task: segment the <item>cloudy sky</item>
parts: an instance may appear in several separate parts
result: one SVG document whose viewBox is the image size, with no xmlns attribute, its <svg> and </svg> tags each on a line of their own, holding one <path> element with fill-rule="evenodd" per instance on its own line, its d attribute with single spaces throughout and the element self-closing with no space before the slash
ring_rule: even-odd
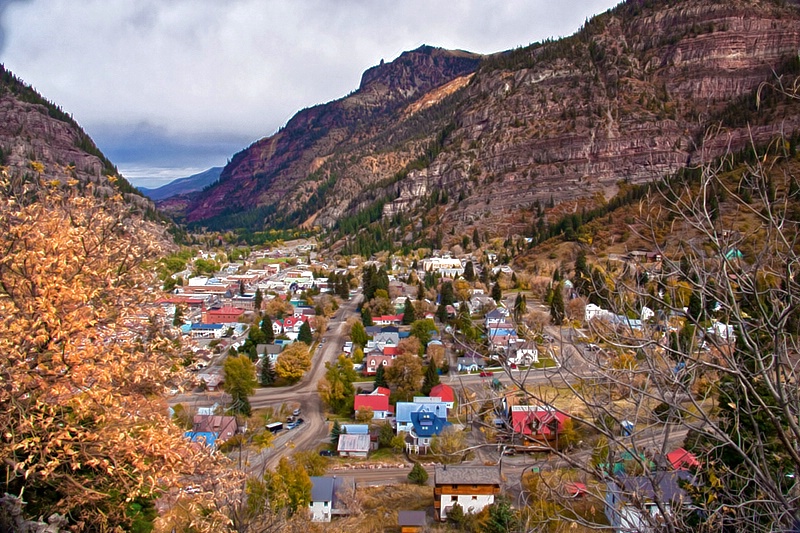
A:
<svg viewBox="0 0 800 533">
<path fill-rule="evenodd" d="M 342 97 L 357 88 L 363 71 L 384 59 L 388 61 L 423 44 L 482 53 L 492 53 L 575 32 L 586 19 L 617 4 L 616 0 L 0 0 L 0 62 L 45 96 L 73 115 L 127 178 L 139 185 L 154 186 L 216 166 L 223 166 L 231 156 L 254 141 L 275 132 L 300 109 Z"/>
</svg>

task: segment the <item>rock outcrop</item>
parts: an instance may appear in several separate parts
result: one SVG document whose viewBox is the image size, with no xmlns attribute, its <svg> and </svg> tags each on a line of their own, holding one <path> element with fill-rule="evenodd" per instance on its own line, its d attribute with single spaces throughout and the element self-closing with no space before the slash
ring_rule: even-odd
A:
<svg viewBox="0 0 800 533">
<path fill-rule="evenodd" d="M 387 217 L 432 205 L 425 198 L 439 191 L 446 193 L 446 224 L 466 225 L 480 217 L 518 211 L 545 200 L 561 201 L 614 195 L 620 181 L 639 183 L 656 180 L 690 163 L 700 162 L 800 128 L 800 108 L 796 99 L 776 97 L 755 108 L 757 90 L 763 96 L 781 73 L 792 79 L 800 74 L 800 6 L 797 1 L 636 0 L 625 3 L 592 19 L 574 36 L 486 57 L 425 47 L 366 71 L 358 90 L 346 98 L 299 112 L 281 131 L 234 156 L 218 183 L 187 206 L 187 220 L 212 227 L 227 228 L 249 223 L 254 230 L 269 225 L 293 226 L 311 219 L 330 228 L 346 217 L 376 206 Z"/>
<path fill-rule="evenodd" d="M 116 168 L 100 151 L 91 139 L 71 117 L 14 76 L 11 72 L 0 66 L 0 164 L 9 176 L 11 186 L 19 192 L 34 190 L 44 183 L 56 181 L 63 183 L 73 182 L 81 186 L 92 183 L 97 194 L 108 196 L 120 192 L 125 196 L 126 200 L 143 210 L 153 210 L 154 204 L 140 194 L 123 178 L 119 176 Z"/>
</svg>

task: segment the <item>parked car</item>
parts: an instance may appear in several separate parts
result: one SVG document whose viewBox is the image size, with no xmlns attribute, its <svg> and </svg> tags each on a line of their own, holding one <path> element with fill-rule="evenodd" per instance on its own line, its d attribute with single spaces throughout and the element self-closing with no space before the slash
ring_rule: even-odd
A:
<svg viewBox="0 0 800 533">
<path fill-rule="evenodd" d="M 484 370 L 479 373 L 480 377 L 489 377 L 493 376 L 493 372 L 492 371 Z"/>
<path fill-rule="evenodd" d="M 597 344 L 589 343 L 591 344 L 587 344 L 586 349 L 593 352 L 599 351 L 601 350 L 600 346 L 596 345 Z"/>
<path fill-rule="evenodd" d="M 296 428 L 303 424 L 304 420 L 302 418 L 298 418 L 291 422 L 286 426 L 287 430 L 291 430 Z"/>
<path fill-rule="evenodd" d="M 328 457 L 332 457 L 333 456 L 333 452 L 330 450 L 321 450 L 319 453 L 320 456 Z"/>
<path fill-rule="evenodd" d="M 292 416 L 296 417 L 300 415 L 301 413 L 301 408 L 298 408 L 293 411 Z"/>
</svg>

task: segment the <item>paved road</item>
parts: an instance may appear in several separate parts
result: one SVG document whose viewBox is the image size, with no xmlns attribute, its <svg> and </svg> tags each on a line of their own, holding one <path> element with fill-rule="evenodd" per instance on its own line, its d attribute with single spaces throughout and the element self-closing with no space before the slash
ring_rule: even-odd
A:
<svg viewBox="0 0 800 533">
<path fill-rule="evenodd" d="M 304 424 L 293 430 L 284 430 L 277 438 L 273 447 L 266 450 L 259 457 L 251 459 L 251 469 L 261 470 L 263 465 L 270 469 L 276 466 L 281 457 L 289 454 L 296 449 L 314 449 L 323 443 L 328 442 L 329 432 L 328 423 L 323 415 L 324 411 L 317 389 L 317 384 L 325 373 L 325 362 L 333 362 L 342 351 L 342 347 L 348 335 L 346 320 L 352 316 L 356 316 L 356 309 L 362 296 L 359 294 L 347 302 L 343 303 L 330 322 L 328 332 L 323 335 L 325 342 L 318 345 L 312 359 L 312 366 L 299 383 L 289 387 L 277 388 L 259 388 L 250 399 L 251 406 L 255 409 L 270 406 L 278 408 L 283 404 L 292 403 L 300 403 Z"/>
</svg>

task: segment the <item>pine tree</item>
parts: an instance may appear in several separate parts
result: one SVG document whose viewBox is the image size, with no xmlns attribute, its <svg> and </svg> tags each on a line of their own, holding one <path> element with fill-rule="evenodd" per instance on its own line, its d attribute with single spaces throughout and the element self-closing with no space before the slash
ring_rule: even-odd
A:
<svg viewBox="0 0 800 533">
<path fill-rule="evenodd" d="M 276 380 L 276 375 L 272 364 L 269 359 L 269 357 L 265 354 L 264 358 L 262 359 L 262 363 L 260 375 L 260 382 L 262 386 L 267 386 L 273 384 Z"/>
<path fill-rule="evenodd" d="M 369 308 L 367 307 L 362 307 L 361 312 L 362 321 L 364 326 L 371 326 L 373 325 L 372 314 Z"/>
<path fill-rule="evenodd" d="M 565 315 L 565 306 L 563 298 L 563 291 L 561 283 L 558 283 L 553 287 L 552 298 L 550 305 L 550 313 L 553 324 L 559 325 L 563 322 Z"/>
<path fill-rule="evenodd" d="M 342 428 L 338 420 L 335 420 L 331 432 L 331 443 L 334 447 L 338 447 L 338 442 L 340 436 L 343 432 Z"/>
<path fill-rule="evenodd" d="M 426 368 L 426 371 L 423 379 L 423 383 L 421 391 L 425 396 L 429 396 L 432 388 L 440 383 L 440 378 L 437 369 L 436 365 L 432 360 Z"/>
<path fill-rule="evenodd" d="M 264 335 L 264 343 L 269 344 L 274 343 L 275 339 L 272 320 L 267 314 L 262 320 L 260 324 L 260 328 Z"/>
<path fill-rule="evenodd" d="M 261 288 L 257 288 L 255 293 L 254 302 L 254 307 L 256 312 L 260 313 L 263 301 L 263 295 L 260 289 Z"/>
<path fill-rule="evenodd" d="M 381 387 L 388 388 L 387 382 L 385 378 L 385 374 L 384 365 L 379 365 L 376 371 L 374 383 L 375 388 Z"/>
<path fill-rule="evenodd" d="M 474 245 L 476 249 L 480 247 L 481 245 L 481 240 L 478 231 L 477 226 L 473 231 L 472 240 Z"/>
<path fill-rule="evenodd" d="M 494 300 L 495 302 L 499 303 L 502 298 L 502 290 L 498 281 L 492 287 L 491 292 L 491 296 Z"/>
<path fill-rule="evenodd" d="M 308 345 L 312 345 L 313 339 L 311 329 L 309 323 L 306 321 L 304 321 L 301 326 L 298 335 L 297 340 L 304 343 Z"/>
<path fill-rule="evenodd" d="M 409 481 L 415 484 L 420 485 L 425 485 L 427 482 L 429 476 L 427 472 L 420 463 L 415 463 L 412 469 L 407 476 Z"/>
<path fill-rule="evenodd" d="M 475 275 L 474 266 L 472 261 L 468 261 L 465 266 L 463 276 L 465 280 L 471 283 L 475 280 Z"/>
<path fill-rule="evenodd" d="M 416 319 L 414 306 L 408 297 L 405 302 L 403 317 L 402 322 L 403 325 L 409 325 L 413 323 Z"/>
</svg>

